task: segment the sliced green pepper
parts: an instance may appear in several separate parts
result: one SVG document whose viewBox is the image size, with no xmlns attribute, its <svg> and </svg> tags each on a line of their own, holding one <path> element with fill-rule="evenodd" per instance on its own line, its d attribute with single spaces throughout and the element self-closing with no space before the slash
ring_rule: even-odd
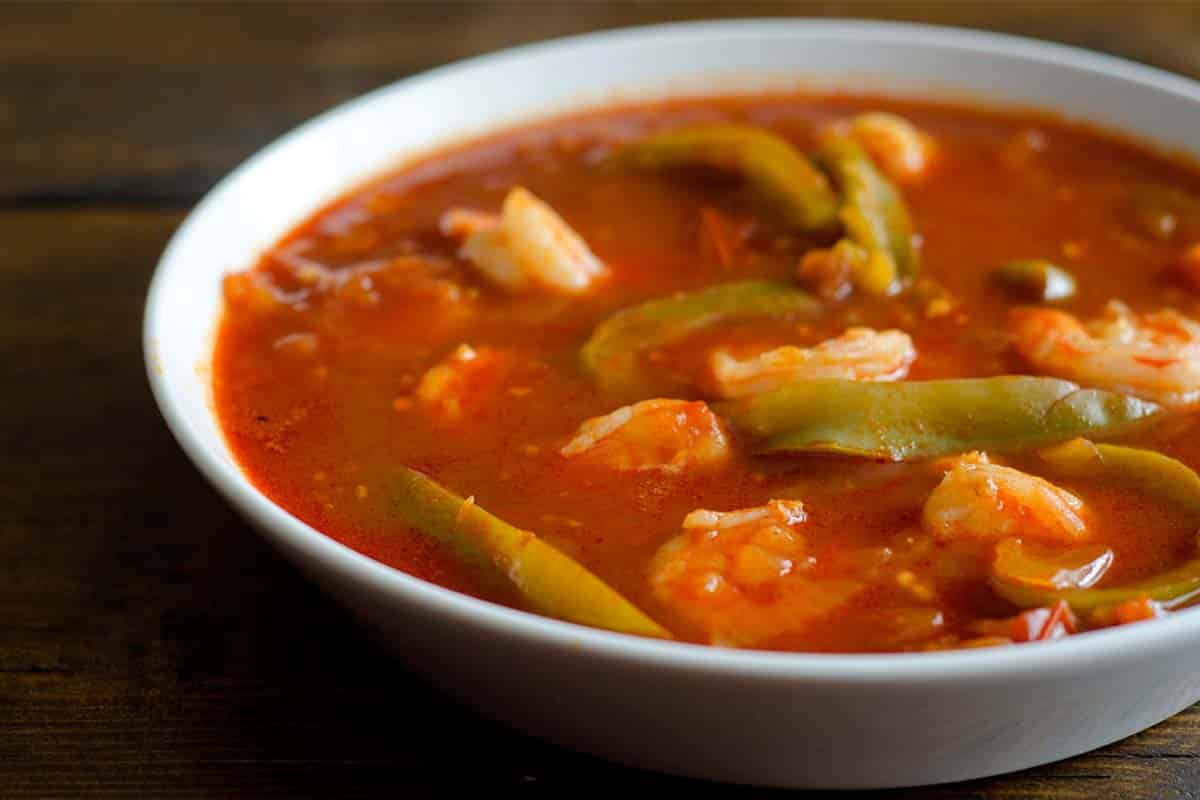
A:
<svg viewBox="0 0 1200 800">
<path fill-rule="evenodd" d="M 1194 524 L 1200 527 L 1200 476 L 1184 463 L 1156 451 L 1110 444 L 1098 444 L 1079 438 L 1041 451 L 1039 455 L 1059 472 L 1073 477 L 1098 478 L 1125 483 L 1139 491 L 1160 496 L 1181 507 L 1194 517 Z"/>
<path fill-rule="evenodd" d="M 1155 418 L 1160 412 L 1158 405 L 1132 397 L 1094 389 L 1084 389 L 1068 381 L 1042 377 L 1004 376 L 991 378 L 882 383 L 839 380 L 808 380 L 755 396 L 721 404 L 716 407 L 742 429 L 762 439 L 759 452 L 822 452 L 896 461 L 920 460 L 974 450 L 1018 450 L 1047 445 L 1082 435 L 1114 436 Z"/>
<path fill-rule="evenodd" d="M 1200 525 L 1200 475 L 1181 462 L 1154 451 L 1110 444 L 1096 444 L 1084 439 L 1075 439 L 1039 453 L 1055 470 L 1073 477 L 1094 478 L 1123 482 L 1149 494 L 1156 494 L 1179 506 L 1192 516 L 1191 525 Z M 997 593 L 1017 605 L 1027 607 L 1047 605 L 1064 598 L 1075 611 L 1084 612 L 1137 599 L 1144 596 L 1170 607 L 1181 605 L 1200 595 L 1200 559 L 1193 559 L 1167 572 L 1123 586 L 1101 589 L 1082 588 L 1057 590 L 1047 587 L 1022 586 L 994 578 L 992 584 Z"/>
<path fill-rule="evenodd" d="M 393 485 L 393 500 L 396 509 L 405 523 L 450 546 L 462 557 L 494 580 L 502 576 L 515 587 L 536 611 L 560 619 L 615 631 L 657 638 L 671 638 L 670 634 L 587 569 L 534 534 L 508 524 L 476 505 L 472 499 L 463 499 L 423 474 L 403 467 Z"/>
<path fill-rule="evenodd" d="M 1037 607 L 1051 605 L 1062 598 L 1075 612 L 1089 612 L 1105 606 L 1115 605 L 1144 597 L 1161 603 L 1168 608 L 1180 606 L 1195 598 L 1200 592 L 1200 559 L 1192 559 L 1176 568 L 1144 580 L 1117 587 L 1101 589 L 1076 589 L 1050 590 L 1016 585 L 993 579 L 992 586 L 999 595 L 1015 605 L 1022 607 Z"/>
<path fill-rule="evenodd" d="M 838 201 L 826 177 L 803 155 L 784 139 L 763 129 L 737 124 L 718 124 L 686 128 L 659 133 L 623 148 L 618 154 L 619 161 L 641 169 L 660 170 L 693 167 L 702 167 L 741 175 L 788 226 L 804 231 L 827 230 L 836 224 Z"/>
<path fill-rule="evenodd" d="M 768 316 L 792 316 L 807 319 L 816 318 L 822 311 L 822 305 L 808 294 L 789 285 L 767 281 L 747 281 L 717 285 L 697 291 L 681 293 L 654 300 L 617 312 L 599 325 L 580 352 L 584 368 L 604 387 L 612 391 L 634 394 L 643 391 L 651 382 L 640 367 L 640 357 L 645 351 L 681 340 L 694 333 L 722 322 Z"/>
<path fill-rule="evenodd" d="M 1005 539 L 997 544 L 992 569 L 993 586 L 1002 586 L 1010 592 L 1040 592 L 1052 594 L 1060 590 L 1089 588 L 1100 580 L 1111 565 L 1114 557 L 1111 548 L 1101 544 L 1084 544 L 1067 547 L 1046 545 L 1014 539 Z"/>
<path fill-rule="evenodd" d="M 902 282 L 915 276 L 918 270 L 918 258 L 912 242 L 912 225 L 908 211 L 898 190 L 877 168 L 863 148 L 847 136 L 835 136 L 827 139 L 817 158 L 829 170 L 843 196 L 839 217 L 849 240 L 867 250 L 869 256 L 863 264 L 854 271 L 855 282 L 870 294 L 887 294 L 896 291 Z"/>
<path fill-rule="evenodd" d="M 1026 259 L 1008 262 L 993 272 L 993 278 L 999 283 L 1028 300 L 1043 301 L 1055 301 L 1074 297 L 1076 290 L 1075 278 L 1067 271 L 1043 259 Z"/>
</svg>

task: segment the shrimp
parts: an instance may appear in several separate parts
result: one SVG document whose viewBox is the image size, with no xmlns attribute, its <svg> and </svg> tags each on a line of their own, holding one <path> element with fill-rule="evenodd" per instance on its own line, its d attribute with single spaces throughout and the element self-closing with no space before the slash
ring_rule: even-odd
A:
<svg viewBox="0 0 1200 800">
<path fill-rule="evenodd" d="M 1186 406 L 1200 402 L 1200 324 L 1172 309 L 1140 316 L 1118 301 L 1110 301 L 1102 317 L 1086 326 L 1071 314 L 1046 308 L 1017 308 L 1010 313 L 1009 328 L 1017 351 L 1034 366 L 1043 372 L 1085 384 L 1124 392 L 1167 405 Z"/>
<path fill-rule="evenodd" d="M 1071 493 L 1041 478 L 1010 468 L 990 463 L 984 454 L 975 453 L 960 457 L 927 499 L 923 509 L 922 522 L 924 529 L 938 540 L 946 541 L 964 538 L 979 541 L 994 541 L 1010 537 L 1032 538 L 1057 542 L 1072 542 L 1087 538 L 1087 528 L 1081 515 L 1084 510 L 1083 502 Z"/>
<path fill-rule="evenodd" d="M 461 344 L 446 360 L 428 370 L 417 385 L 415 396 L 420 405 L 441 422 L 459 422 L 469 413 L 486 405 L 486 398 L 496 392 L 511 370 L 513 363 L 510 354 L 490 348 L 476 349 L 467 344 Z"/>
<path fill-rule="evenodd" d="M 849 134 L 869 153 L 872 158 L 892 179 L 903 182 L 918 178 L 924 174 L 933 161 L 936 148 L 933 140 L 907 120 L 894 114 L 883 112 L 871 112 L 858 115 L 845 126 Z"/>
<path fill-rule="evenodd" d="M 510 190 L 505 199 L 499 216 L 463 209 L 452 209 L 442 216 L 439 226 L 445 235 L 463 239 L 460 255 L 474 265 L 485 277 L 508 291 L 522 291 L 535 286 L 567 294 L 581 294 L 607 272 L 606 267 L 591 251 L 583 239 L 547 204 L 522 187 L 518 186 Z"/>
<path fill-rule="evenodd" d="M 872 329 L 855 327 L 847 330 L 839 337 L 827 340 L 812 348 L 780 347 L 740 361 L 724 349 L 714 352 L 710 358 L 710 368 L 717 393 L 724 398 L 736 398 L 770 391 L 797 380 L 822 378 L 869 381 L 893 381 L 903 378 L 917 355 L 910 336 L 899 330 L 876 331 Z"/>
<path fill-rule="evenodd" d="M 730 452 L 728 437 L 721 423 L 705 403 L 666 399 L 652 399 L 621 408 L 607 415 L 590 419 L 583 423 L 574 437 L 560 452 L 567 458 L 583 457 L 618 470 L 637 470 L 654 469 L 676 472 L 686 467 L 714 465 L 728 459 Z"/>
<path fill-rule="evenodd" d="M 808 573 L 815 564 L 800 528 L 807 519 L 803 504 L 794 500 L 771 500 L 765 506 L 729 512 L 695 510 L 683 520 L 683 532 L 660 547 L 651 564 L 649 578 L 653 594 L 664 607 L 713 644 L 736 646 L 760 645 L 782 634 L 798 632 L 832 611 L 857 590 L 857 583 L 834 580 L 814 581 Z"/>
</svg>

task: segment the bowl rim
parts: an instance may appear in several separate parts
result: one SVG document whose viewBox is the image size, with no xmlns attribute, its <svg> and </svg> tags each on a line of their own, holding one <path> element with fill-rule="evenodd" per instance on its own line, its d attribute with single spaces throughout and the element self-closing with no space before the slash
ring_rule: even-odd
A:
<svg viewBox="0 0 1200 800">
<path fill-rule="evenodd" d="M 698 673 L 721 673 L 749 678 L 852 683 L 922 684 L 934 679 L 967 681 L 1034 680 L 1099 661 L 1112 667 L 1176 650 L 1185 639 L 1200 644 L 1200 611 L 1174 615 L 1145 624 L 1104 629 L 1057 641 L 1010 647 L 929 652 L 850 654 L 745 650 L 645 638 L 587 627 L 496 604 L 445 588 L 379 562 L 327 536 L 280 507 L 254 486 L 237 465 L 223 459 L 219 445 L 193 427 L 178 403 L 172 383 L 158 365 L 156 340 L 164 322 L 164 280 L 200 218 L 223 201 L 240 177 L 292 141 L 302 137 L 327 120 L 375 102 L 390 93 L 441 79 L 446 74 L 520 58 L 532 58 L 578 47 L 611 44 L 633 45 L 661 37 L 688 38 L 712 35 L 787 38 L 800 34 L 892 41 L 1008 56 L 1087 71 L 1184 96 L 1185 100 L 1200 104 L 1200 82 L 1121 58 L 1033 38 L 954 27 L 852 19 L 759 18 L 670 23 L 621 28 L 550 39 L 459 60 L 387 84 L 338 105 L 298 125 L 248 157 L 207 192 L 173 234 L 153 272 L 144 309 L 142 347 L 150 387 L 162 416 L 182 449 L 212 486 L 277 548 L 327 566 L 371 592 L 385 592 L 449 622 L 546 648 L 587 652 L 588 657 Z"/>
</svg>

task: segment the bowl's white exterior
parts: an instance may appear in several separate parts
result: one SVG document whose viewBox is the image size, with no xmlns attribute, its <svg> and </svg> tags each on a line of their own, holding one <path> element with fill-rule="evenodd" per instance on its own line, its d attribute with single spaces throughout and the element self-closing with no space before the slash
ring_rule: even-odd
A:
<svg viewBox="0 0 1200 800">
<path fill-rule="evenodd" d="M 610 100 L 797 85 L 953 96 L 1048 108 L 1195 154 L 1200 121 L 1200 86 L 1187 80 L 1095 54 L 1022 39 L 909 25 L 776 20 L 678 25 L 593 35 L 528 47 L 451 66 L 373 92 L 297 129 L 247 162 L 210 193 L 176 233 L 155 274 L 146 309 L 144 345 L 151 383 L 165 418 L 184 449 L 215 487 L 293 563 L 343 604 L 413 669 L 474 708 L 536 736 L 639 767 L 717 780 L 780 786 L 885 787 L 959 780 L 1014 770 L 1081 753 L 1150 726 L 1200 699 L 1200 674 L 1193 661 L 1200 645 L 1200 612 L 1046 645 L 935 654 L 856 656 L 754 653 L 641 640 L 528 615 L 455 594 L 391 569 L 331 541 L 274 505 L 251 487 L 230 456 L 210 408 L 206 373 L 224 273 L 251 264 L 256 254 L 325 201 L 398 161 L 432 147 L 525 120 Z"/>
</svg>

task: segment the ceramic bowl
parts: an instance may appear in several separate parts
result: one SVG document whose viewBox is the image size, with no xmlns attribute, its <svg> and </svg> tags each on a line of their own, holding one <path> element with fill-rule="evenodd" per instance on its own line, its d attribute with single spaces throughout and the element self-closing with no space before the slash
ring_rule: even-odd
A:
<svg viewBox="0 0 1200 800">
<path fill-rule="evenodd" d="M 538 44 L 463 62 L 385 87 L 307 123 L 257 154 L 220 183 L 187 218 L 161 258 L 146 305 L 144 344 L 150 380 L 163 415 L 183 448 L 211 483 L 292 563 L 344 606 L 416 673 L 482 713 L 535 736 L 628 765 L 721 781 L 792 787 L 891 787 L 971 779 L 1054 761 L 1116 741 L 1178 712 L 1199 699 L 1200 612 L 1044 644 L 958 652 L 869 655 L 760 653 L 647 640 L 585 628 L 504 608 L 429 584 L 367 558 L 322 535 L 264 497 L 237 467 L 213 413 L 206 369 L 221 308 L 221 277 L 253 263 L 259 253 L 320 206 L 396 163 L 447 144 L 549 115 L 626 100 L 712 92 L 805 86 L 972 100 L 989 104 L 1040 108 L 1121 131 L 1164 148 L 1200 155 L 1200 84 L 1124 61 L 1041 42 L 960 30 L 878 23 L 770 20 L 689 24 L 618 31 Z"/>
</svg>

